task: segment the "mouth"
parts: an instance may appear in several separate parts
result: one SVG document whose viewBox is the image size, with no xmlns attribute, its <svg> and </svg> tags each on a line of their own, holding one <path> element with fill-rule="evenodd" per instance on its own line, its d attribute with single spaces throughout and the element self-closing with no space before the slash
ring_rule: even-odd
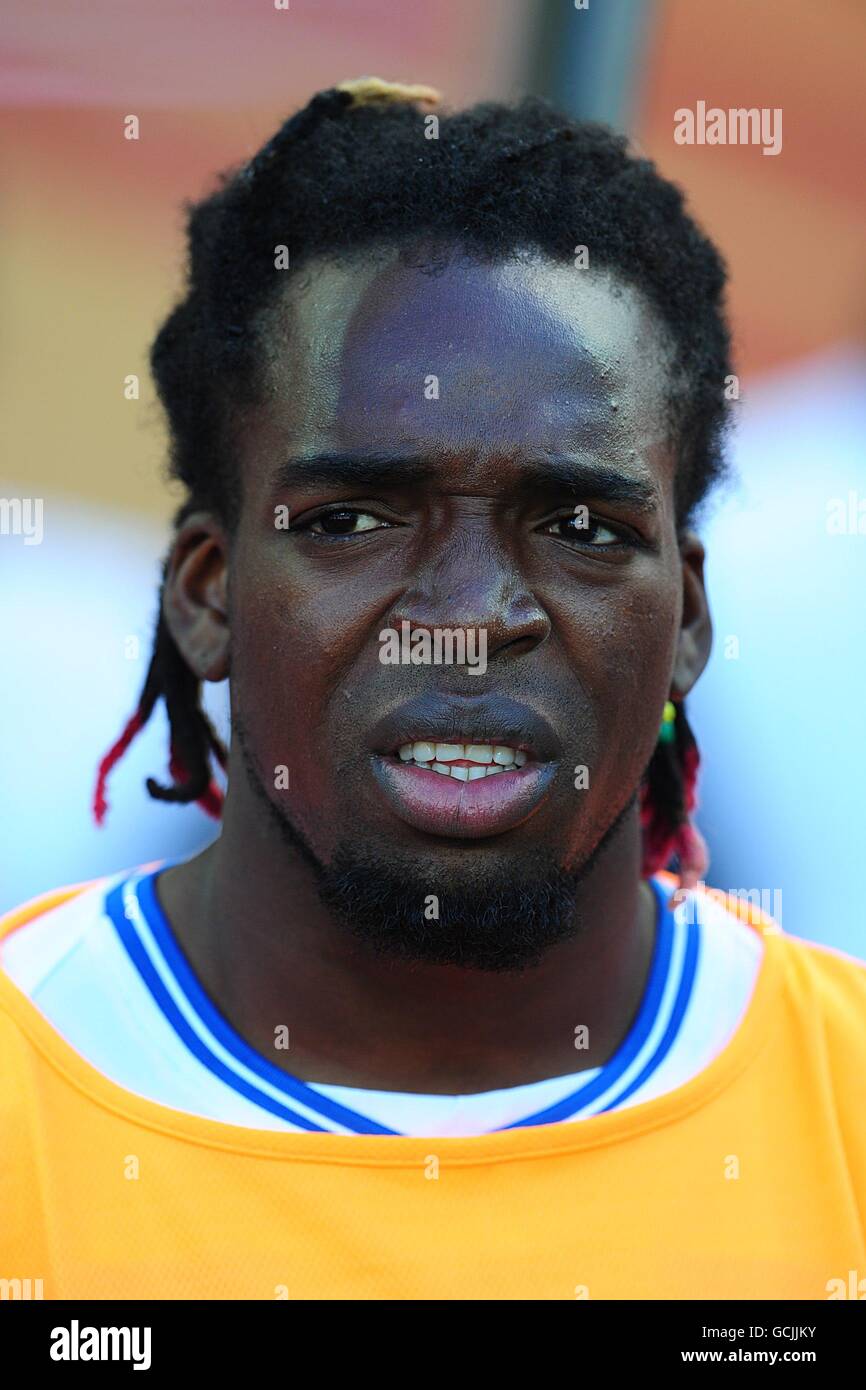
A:
<svg viewBox="0 0 866 1390">
<path fill-rule="evenodd" d="M 431 771 L 443 776 L 450 776 L 462 782 L 469 782 L 483 778 L 517 771 L 528 763 L 528 753 L 524 750 L 500 743 L 435 743 L 431 740 L 419 740 L 401 745 L 397 751 L 397 758 L 405 765 Z"/>
<path fill-rule="evenodd" d="M 392 811 L 411 828 L 433 835 L 459 839 L 482 838 L 504 833 L 526 821 L 544 803 L 559 762 L 550 755 L 559 745 L 549 725 L 533 711 L 504 699 L 463 702 L 429 697 L 399 711 L 381 724 L 380 731 L 393 730 L 393 737 L 371 754 L 374 776 Z"/>
</svg>

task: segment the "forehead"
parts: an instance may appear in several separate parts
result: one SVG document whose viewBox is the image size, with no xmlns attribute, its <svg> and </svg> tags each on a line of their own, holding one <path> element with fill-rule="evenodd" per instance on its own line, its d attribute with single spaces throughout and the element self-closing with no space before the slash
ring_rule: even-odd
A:
<svg viewBox="0 0 866 1390">
<path fill-rule="evenodd" d="M 311 261 L 290 283 L 266 325 L 265 396 L 271 422 L 293 450 L 399 448 L 479 459 L 534 453 L 590 450 L 646 463 L 663 447 L 669 344 L 656 318 L 637 292 L 611 275 L 552 262 L 535 253 L 488 265 L 457 254 L 434 268 L 393 249 L 337 261 Z"/>
</svg>

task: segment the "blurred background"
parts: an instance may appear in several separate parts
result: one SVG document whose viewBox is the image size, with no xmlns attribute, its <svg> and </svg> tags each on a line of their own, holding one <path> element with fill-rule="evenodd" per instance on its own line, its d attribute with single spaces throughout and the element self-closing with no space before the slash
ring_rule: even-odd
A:
<svg viewBox="0 0 866 1390">
<path fill-rule="evenodd" d="M 786 930 L 866 957 L 861 865 L 866 856 L 866 391 L 862 81 L 866 7 L 854 0 L 593 0 L 583 9 L 568 0 L 291 0 L 283 10 L 264 0 L 6 0 L 1 104 L 5 249 L 0 274 L 4 311 L 0 342 L 1 498 L 43 498 L 43 541 L 0 533 L 0 911 L 50 888 L 164 857 L 186 857 L 213 837 L 215 826 L 200 811 L 153 804 L 143 778 L 165 775 L 166 728 L 157 716 L 113 774 L 107 827 L 97 830 L 89 811 L 95 767 L 136 703 L 148 661 L 161 559 L 179 494 L 164 483 L 164 430 L 145 362 L 150 340 L 181 287 L 183 201 L 207 192 L 218 169 L 249 157 L 291 111 L 337 80 L 366 74 L 434 84 L 452 105 L 533 92 L 625 131 L 677 183 L 729 262 L 740 403 L 732 483 L 718 495 L 703 524 L 716 633 L 713 661 L 689 707 L 704 757 L 700 822 L 714 855 L 709 882 L 762 899 Z M 679 145 L 673 139 L 676 109 L 715 106 L 783 109 L 783 149 L 769 158 L 756 145 Z M 224 688 L 208 687 L 212 711 L 224 722 Z M 140 139 L 123 138 L 128 115 L 140 119 Z M 130 375 L 140 377 L 139 399 L 124 397 Z"/>
</svg>

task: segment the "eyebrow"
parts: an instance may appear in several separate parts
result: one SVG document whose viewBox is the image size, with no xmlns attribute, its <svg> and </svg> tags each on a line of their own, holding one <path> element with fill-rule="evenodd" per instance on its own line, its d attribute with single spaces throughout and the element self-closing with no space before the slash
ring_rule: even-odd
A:
<svg viewBox="0 0 866 1390">
<path fill-rule="evenodd" d="M 319 454 L 285 460 L 275 470 L 273 485 L 276 492 L 300 484 L 323 486 L 367 486 L 393 488 L 408 484 L 415 485 L 431 480 L 439 473 L 440 467 L 427 456 L 401 456 L 370 454 L 354 455 L 334 453 Z M 648 478 L 635 476 L 606 465 L 591 463 L 564 456 L 547 455 L 544 459 L 525 460 L 521 465 L 517 485 L 522 490 L 549 490 L 567 488 L 576 494 L 628 505 L 639 512 L 650 513 L 657 509 L 659 501 L 658 490 Z"/>
</svg>

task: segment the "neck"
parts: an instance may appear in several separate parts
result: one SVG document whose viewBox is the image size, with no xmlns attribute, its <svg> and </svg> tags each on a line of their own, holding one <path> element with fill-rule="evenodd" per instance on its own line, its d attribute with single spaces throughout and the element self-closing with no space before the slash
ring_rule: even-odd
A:
<svg viewBox="0 0 866 1390">
<path fill-rule="evenodd" d="M 179 942 L 208 995 L 242 1037 L 269 1059 L 299 1079 L 368 1089 L 460 1094 L 500 1089 L 602 1065 L 616 1049 L 638 1009 L 648 975 L 655 932 L 655 901 L 650 887 L 640 882 L 640 836 L 636 810 L 626 817 L 576 890 L 576 936 L 550 948 L 536 967 L 506 973 L 391 960 L 376 956 L 327 911 L 317 895 L 315 874 L 302 855 L 228 803 L 220 839 L 196 859 L 160 874 L 157 893 Z M 289 1049 L 274 1049 L 275 1028 L 289 1028 Z"/>
</svg>

